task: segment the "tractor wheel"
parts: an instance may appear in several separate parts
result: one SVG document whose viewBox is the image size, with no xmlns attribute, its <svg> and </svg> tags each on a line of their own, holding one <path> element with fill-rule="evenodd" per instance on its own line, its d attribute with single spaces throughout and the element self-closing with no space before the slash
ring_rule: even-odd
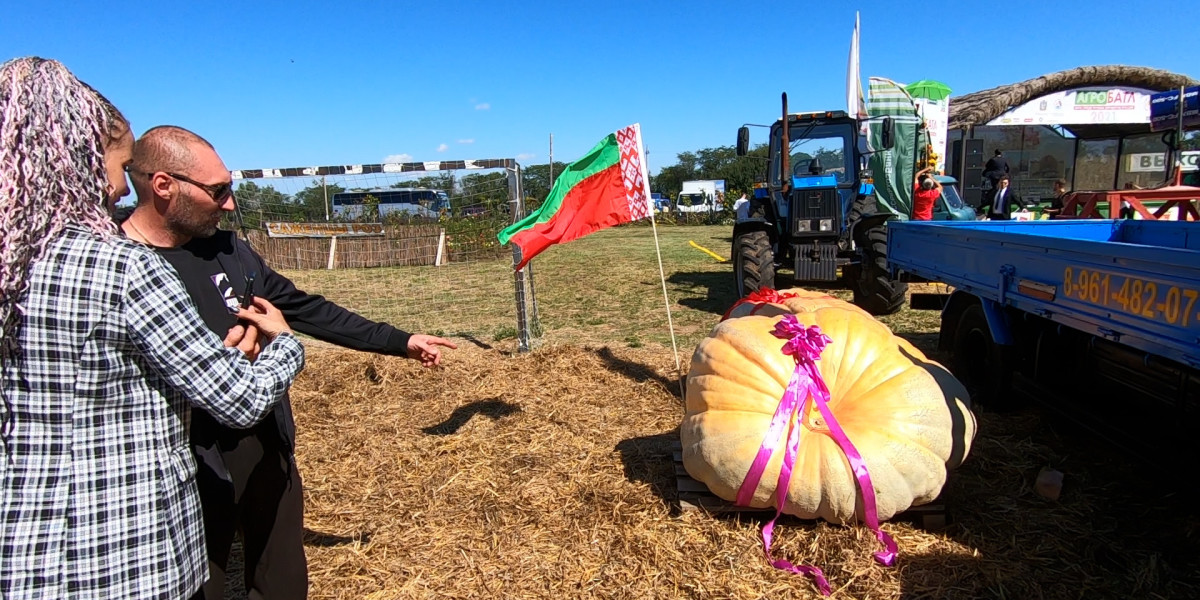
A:
<svg viewBox="0 0 1200 600">
<path fill-rule="evenodd" d="M 851 281 L 854 303 L 873 315 L 886 315 L 895 313 L 903 307 L 906 299 L 907 284 L 890 278 L 887 261 L 887 243 L 886 224 L 882 224 L 865 232 L 863 249 L 863 262 L 855 277 Z"/>
<path fill-rule="evenodd" d="M 874 195 L 859 195 L 852 204 L 850 210 L 847 215 L 847 222 L 852 223 L 856 222 L 864 216 L 876 214 L 877 210 L 877 202 Z"/>
<path fill-rule="evenodd" d="M 767 232 L 760 230 L 742 232 L 735 238 L 733 250 L 734 267 L 738 296 L 742 298 L 762 287 L 775 288 L 774 252 Z"/>
</svg>

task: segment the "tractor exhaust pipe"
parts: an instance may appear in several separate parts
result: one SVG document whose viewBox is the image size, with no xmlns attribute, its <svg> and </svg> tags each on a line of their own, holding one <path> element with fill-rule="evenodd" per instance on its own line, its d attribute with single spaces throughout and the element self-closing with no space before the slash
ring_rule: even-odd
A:
<svg viewBox="0 0 1200 600">
<path fill-rule="evenodd" d="M 781 153 L 781 190 L 784 195 L 790 194 L 791 189 L 790 146 L 789 133 L 790 127 L 788 119 L 788 101 L 786 91 L 782 95 L 782 130 Z"/>
</svg>

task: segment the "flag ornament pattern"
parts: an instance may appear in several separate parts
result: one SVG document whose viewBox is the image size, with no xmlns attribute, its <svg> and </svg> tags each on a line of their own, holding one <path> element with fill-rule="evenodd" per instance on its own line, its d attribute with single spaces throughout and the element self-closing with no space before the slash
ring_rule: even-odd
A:
<svg viewBox="0 0 1200 600">
<path fill-rule="evenodd" d="M 640 133 L 640 127 L 637 123 L 616 132 L 616 136 L 620 149 L 620 156 L 621 170 L 624 180 L 629 213 L 632 220 L 639 220 L 650 216 L 652 212 L 649 189 L 649 180 Z"/>
<path fill-rule="evenodd" d="M 651 216 L 652 210 L 648 175 L 639 124 L 633 124 L 607 136 L 580 159 L 570 164 L 557 178 L 548 196 L 539 209 L 497 234 L 500 243 L 516 245 L 515 268 L 520 270 L 535 256 L 550 246 L 580 238 L 601 229 Z"/>
</svg>

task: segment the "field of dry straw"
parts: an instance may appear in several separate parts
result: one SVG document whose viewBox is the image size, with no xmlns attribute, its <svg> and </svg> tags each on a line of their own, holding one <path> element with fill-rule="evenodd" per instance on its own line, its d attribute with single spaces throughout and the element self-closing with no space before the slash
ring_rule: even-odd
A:
<svg viewBox="0 0 1200 600">
<path fill-rule="evenodd" d="M 312 598 L 818 598 L 811 581 L 769 567 L 758 538 L 764 515 L 716 515 L 678 510 L 671 448 L 683 408 L 653 257 L 614 261 L 617 252 L 642 251 L 647 229 L 618 228 L 548 251 L 538 266 L 540 309 L 547 334 L 533 352 L 520 354 L 505 336 L 460 338 L 441 369 L 425 370 L 415 363 L 309 343 L 308 366 L 292 392 L 299 432 L 298 459 L 306 490 L 306 522 Z M 867 529 L 782 518 L 776 529 L 776 555 L 823 567 L 838 598 L 1200 598 L 1199 525 L 1189 497 L 1162 485 L 1163 479 L 1124 459 L 1119 450 L 1051 419 L 1036 408 L 1008 414 L 979 413 L 980 432 L 967 463 L 952 475 L 941 499 L 949 506 L 951 526 L 937 532 L 898 521 L 883 526 L 900 544 L 900 561 L 891 569 L 872 562 L 875 541 Z M 688 239 L 727 254 L 727 231 L 721 227 L 664 230 L 663 244 L 684 369 L 697 342 L 733 299 L 729 267 L 687 247 Z M 937 316 L 907 311 L 884 321 L 930 354 Z M 1059 501 L 1044 500 L 1031 489 L 1035 476 L 1046 465 L 1067 474 Z M 620 262 L 629 272 L 580 278 L 581 267 Z"/>
</svg>

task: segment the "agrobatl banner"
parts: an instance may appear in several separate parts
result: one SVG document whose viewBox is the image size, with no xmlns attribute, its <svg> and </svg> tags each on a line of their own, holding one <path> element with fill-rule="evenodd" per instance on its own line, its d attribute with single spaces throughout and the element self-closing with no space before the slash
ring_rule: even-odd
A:
<svg viewBox="0 0 1200 600">
<path fill-rule="evenodd" d="M 985 124 L 991 126 L 1016 125 L 1053 125 L 1127 123 L 1150 123 L 1150 104 L 1152 92 L 1137 88 L 1112 87 L 1108 88 L 1083 88 L 1048 94 L 1011 109 Z"/>
</svg>

